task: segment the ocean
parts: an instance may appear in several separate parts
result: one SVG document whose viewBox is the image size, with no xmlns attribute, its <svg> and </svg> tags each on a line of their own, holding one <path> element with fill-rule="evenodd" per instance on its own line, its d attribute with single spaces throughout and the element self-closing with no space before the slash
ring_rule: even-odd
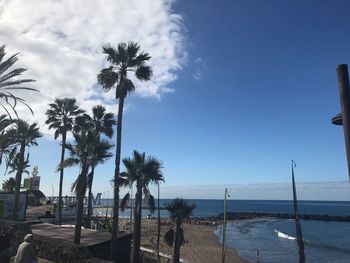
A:
<svg viewBox="0 0 350 263">
<path fill-rule="evenodd" d="M 295 228 L 294 221 L 290 219 L 258 219 L 230 221 L 227 226 L 227 239 L 226 243 L 228 247 L 235 248 L 241 256 L 250 261 L 263 263 L 298 262 L 298 250 L 295 238 Z M 315 263 L 350 263 L 350 222 L 332 222 L 305 220 L 301 220 L 302 229 L 305 248 L 306 262 Z M 252 200 L 228 200 L 228 212 L 293 213 L 293 201 Z M 299 214 L 306 214 L 325 215 L 338 216 L 350 216 L 350 202 L 336 201 L 299 201 Z M 194 200 L 188 199 L 187 201 L 198 205 L 194 211 L 193 216 L 198 217 L 213 217 L 218 215 L 223 212 L 223 200 Z M 219 241 L 223 240 L 221 229 L 219 226 L 215 231 Z M 167 211 L 161 209 L 161 217 L 168 217 L 169 215 Z M 131 210 L 126 210 L 121 216 L 129 217 Z M 164 199 L 160 199 L 161 206 L 172 200 Z M 103 200 L 103 204 L 112 205 L 112 200 Z M 143 213 L 144 218 L 150 213 L 145 209 Z"/>
</svg>

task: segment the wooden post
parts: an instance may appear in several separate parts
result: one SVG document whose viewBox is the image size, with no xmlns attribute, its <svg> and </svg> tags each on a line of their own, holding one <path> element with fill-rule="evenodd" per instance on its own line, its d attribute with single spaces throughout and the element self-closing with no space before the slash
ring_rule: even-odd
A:
<svg viewBox="0 0 350 263">
<path fill-rule="evenodd" d="M 350 178 L 350 89 L 348 71 L 348 66 L 345 64 L 341 64 L 337 66 L 337 75 L 340 100 L 342 114 L 342 118 L 344 133 L 346 152 L 347 156 L 348 170 L 349 180 Z"/>
</svg>

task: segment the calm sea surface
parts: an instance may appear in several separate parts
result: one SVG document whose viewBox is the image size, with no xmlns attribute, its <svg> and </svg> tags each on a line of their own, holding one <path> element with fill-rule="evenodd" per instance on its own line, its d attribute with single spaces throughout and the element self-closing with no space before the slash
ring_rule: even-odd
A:
<svg viewBox="0 0 350 263">
<path fill-rule="evenodd" d="M 259 255 L 259 262 L 263 263 L 265 262 L 278 263 L 282 262 L 293 263 L 298 261 L 298 251 L 295 238 L 295 228 L 293 220 L 277 219 L 255 219 L 251 220 L 241 220 L 233 222 L 229 222 L 227 228 L 227 246 L 237 249 L 241 256 L 253 262 L 257 262 L 257 250 Z M 306 262 L 319 263 L 350 263 L 350 223 L 346 222 L 335 222 L 309 221 L 301 220 L 305 248 L 306 258 Z M 260 212 L 283 213 L 293 213 L 293 205 L 292 201 L 280 201 L 228 200 L 228 207 L 227 211 L 238 212 Z M 316 201 L 299 201 L 299 210 L 301 214 L 333 215 L 336 216 L 350 216 L 350 202 Z M 223 211 L 223 200 L 186 200 L 197 205 L 192 216 L 203 217 L 207 217 L 216 216 Z M 216 228 L 215 232 L 220 240 L 222 239 L 222 233 L 220 228 Z M 112 200 L 102 200 L 104 205 L 112 206 Z M 168 211 L 161 210 L 161 217 L 169 217 Z M 121 216 L 129 217 L 130 210 L 126 210 Z M 162 205 L 172 200 L 162 199 L 159 203 Z M 145 209 L 142 216 L 146 216 L 150 213 Z"/>
</svg>

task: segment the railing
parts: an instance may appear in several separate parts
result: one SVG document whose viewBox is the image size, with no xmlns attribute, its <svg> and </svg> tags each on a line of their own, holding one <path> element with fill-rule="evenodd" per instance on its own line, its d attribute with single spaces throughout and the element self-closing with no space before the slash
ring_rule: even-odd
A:
<svg viewBox="0 0 350 263">
<path fill-rule="evenodd" d="M 156 250 L 155 250 L 142 247 L 140 249 L 142 261 L 142 263 L 147 263 L 146 259 L 144 258 L 150 258 L 156 260 L 153 262 L 157 262 L 157 255 L 158 255 Z M 159 252 L 159 259 L 160 257 L 159 263 L 172 263 L 173 261 L 173 256 Z M 180 262 L 183 263 L 189 263 L 188 261 L 184 261 L 183 259 L 180 259 Z"/>
</svg>

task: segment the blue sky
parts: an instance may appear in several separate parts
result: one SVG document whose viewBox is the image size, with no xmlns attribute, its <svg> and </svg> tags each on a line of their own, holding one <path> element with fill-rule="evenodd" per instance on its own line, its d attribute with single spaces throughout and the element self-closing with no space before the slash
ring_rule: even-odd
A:
<svg viewBox="0 0 350 263">
<path fill-rule="evenodd" d="M 148 30 L 139 29 L 132 33 L 123 28 L 133 27 L 127 23 L 116 26 L 127 39 L 114 38 L 113 32 L 103 33 L 97 22 L 90 26 L 98 36 L 106 36 L 106 40 L 97 39 L 88 49 L 68 34 L 74 31 L 69 24 L 61 30 L 68 37 L 55 39 L 48 35 L 47 39 L 61 43 L 72 49 L 72 53 L 64 54 L 69 57 L 77 51 L 83 52 L 84 59 L 98 60 L 94 66 L 84 68 L 84 60 L 79 57 L 80 68 L 77 76 L 67 80 L 65 91 L 50 86 L 59 76 L 48 79 L 38 75 L 36 85 L 47 84 L 40 88 L 46 99 L 33 103 L 38 108 L 44 109 L 47 101 L 55 96 L 75 96 L 87 110 L 94 102 L 102 102 L 111 110 L 115 110 L 113 94 L 102 94 L 95 84 L 94 76 L 102 66 L 103 58 L 99 53 L 100 43 L 108 41 L 116 43 L 134 38 L 154 57 L 155 76 L 151 84 L 137 83 L 141 91 L 127 98 L 123 127 L 122 157 L 130 156 L 134 149 L 154 155 L 163 162 L 165 182 L 163 188 L 165 197 L 175 197 L 178 193 L 185 197 L 205 198 L 207 190 L 212 186 L 211 198 L 221 198 L 225 185 L 232 188 L 234 198 L 250 199 L 248 193 L 238 189 L 250 189 L 252 199 L 291 199 L 291 192 L 284 189 L 290 182 L 290 160 L 297 162 L 296 177 L 301 186 L 300 195 L 307 199 L 350 199 L 343 133 L 342 128 L 331 125 L 331 118 L 340 111 L 338 91 L 335 69 L 338 64 L 350 62 L 350 19 L 348 12 L 350 5 L 349 1 L 240 1 L 187 1 L 181 0 L 173 2 L 154 1 L 147 13 L 129 6 L 121 8 L 121 12 L 139 11 L 141 24 Z M 38 164 L 44 191 L 51 195 L 51 183 L 57 195 L 58 174 L 54 172 L 60 154 L 58 142 L 45 137 L 39 141 L 39 147 L 31 149 L 31 164 Z M 27 69 L 38 73 L 40 69 L 35 69 L 31 53 L 40 57 L 34 50 L 41 45 L 49 46 L 48 42 L 34 43 L 29 47 L 19 43 L 13 35 L 0 30 L 9 48 L 23 50 L 22 58 Z M 94 192 L 112 191 L 109 182 L 113 175 L 113 159 L 97 169 Z M 85 75 L 92 79 L 83 85 L 89 85 L 89 93 L 81 96 L 74 87 Z M 65 193 L 69 193 L 70 184 L 76 177 L 78 169 L 67 169 L 65 173 Z M 45 29 L 54 31 L 56 24 L 49 21 L 46 28 L 28 29 L 35 36 Z M 329 184 L 334 189 L 343 189 L 328 195 L 324 182 L 338 182 Z M 0 13 L 10 16 L 9 7 L 0 7 Z M 160 14 L 155 22 L 152 8 L 156 8 Z M 159 34 L 154 42 L 148 40 L 155 34 Z M 83 20 L 85 14 L 78 14 L 75 18 Z M 43 118 L 39 113 L 38 122 L 42 125 Z M 17 6 L 20 12 L 25 12 L 24 7 Z M 6 26 L 16 25 L 17 21 L 13 21 Z M 48 49 L 47 53 L 49 58 L 52 52 Z M 0 19 L 0 25 L 7 22 Z"/>
</svg>

